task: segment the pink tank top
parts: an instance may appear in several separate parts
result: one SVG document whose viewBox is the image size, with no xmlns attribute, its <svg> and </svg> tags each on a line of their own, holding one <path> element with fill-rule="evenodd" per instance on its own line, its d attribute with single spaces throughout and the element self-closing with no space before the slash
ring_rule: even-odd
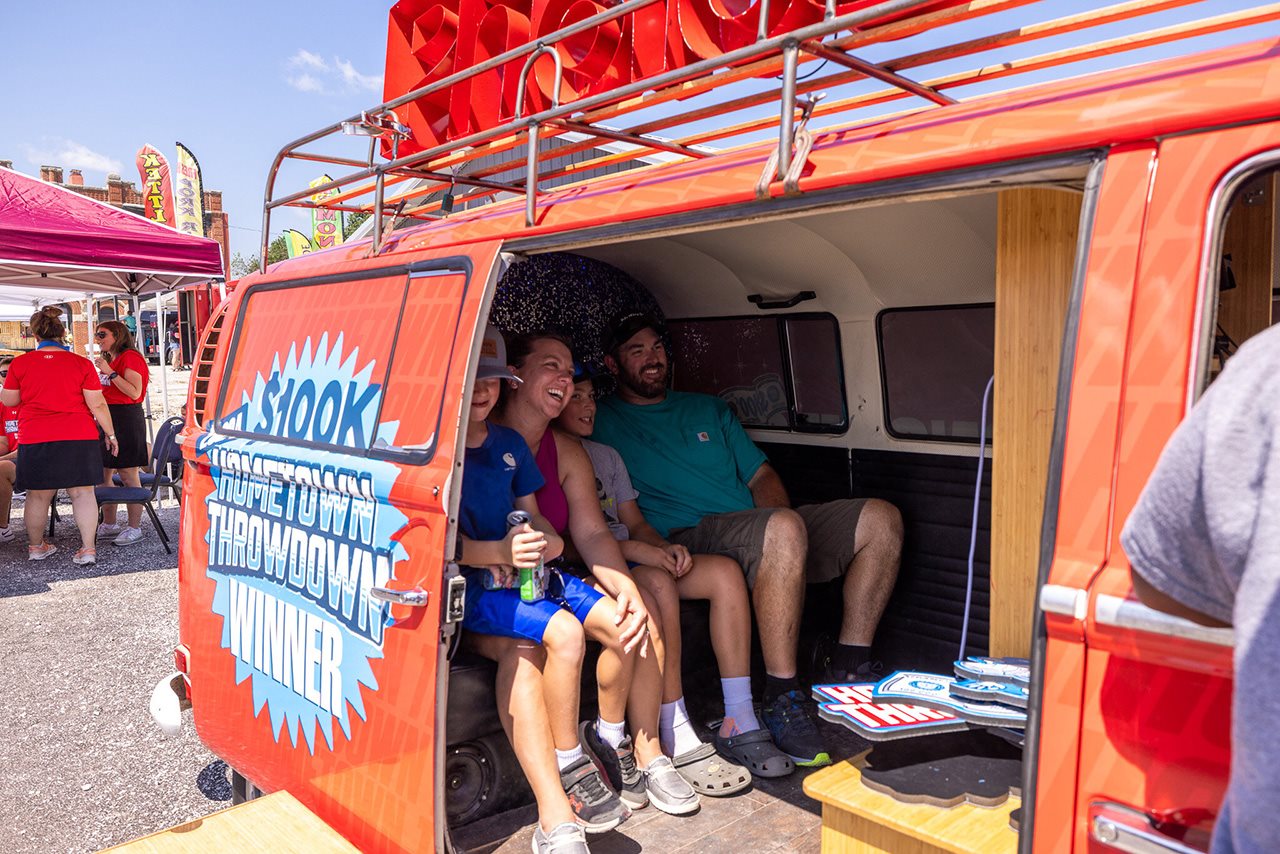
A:
<svg viewBox="0 0 1280 854">
<path fill-rule="evenodd" d="M 569 512 L 566 496 L 560 482 L 556 444 L 552 429 L 548 428 L 544 433 L 535 456 L 536 463 L 545 480 L 545 486 L 534 493 L 540 511 L 557 533 L 563 534 L 567 528 Z"/>
</svg>

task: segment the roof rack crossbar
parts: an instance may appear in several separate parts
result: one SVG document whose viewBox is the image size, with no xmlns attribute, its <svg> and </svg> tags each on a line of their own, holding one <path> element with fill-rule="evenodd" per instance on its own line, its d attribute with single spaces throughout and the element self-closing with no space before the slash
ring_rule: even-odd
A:
<svg viewBox="0 0 1280 854">
<path fill-rule="evenodd" d="M 812 55 L 831 61 L 868 77 L 892 84 L 898 88 L 943 106 L 954 104 L 955 100 L 928 86 L 919 83 L 878 65 L 862 60 L 839 49 L 829 47 L 817 41 L 809 41 L 801 44 L 801 48 Z"/>
<path fill-rule="evenodd" d="M 401 168 L 425 161 L 444 153 L 510 134 L 524 127 L 532 129 L 533 125 L 588 110 L 656 88 L 660 88 L 712 72 L 721 67 L 752 59 L 779 50 L 785 41 L 810 39 L 857 27 L 867 21 L 911 11 L 933 0 L 886 0 L 881 3 L 770 38 L 604 92 L 541 111 L 527 119 L 513 119 L 493 128 L 475 132 L 403 157 L 395 157 L 385 165 L 368 167 L 342 179 L 292 194 L 281 199 L 272 199 L 273 186 L 280 163 L 289 151 L 341 130 L 341 122 L 306 136 L 278 152 L 268 176 L 264 202 L 263 244 L 260 268 L 265 271 L 271 209 L 310 195 L 341 187 L 347 183 L 382 175 L 384 171 Z M 415 90 L 365 113 L 377 114 L 537 51 L 549 44 L 654 3 L 659 0 L 629 0 L 560 30 L 538 41 L 521 46 L 492 59 Z M 375 244 L 381 232 L 375 226 Z M 528 180 L 528 186 L 536 186 L 536 180 Z M 382 186 L 381 176 L 375 182 Z"/>
<path fill-rule="evenodd" d="M 1132 0 L 873 63 L 853 54 L 858 47 L 918 34 L 931 28 L 1007 11 L 1037 0 L 977 0 L 930 12 L 916 11 L 933 0 L 892 0 L 836 17 L 833 0 L 824 0 L 824 21 L 770 37 L 761 31 L 755 43 L 602 92 L 523 116 L 517 111 L 514 119 L 400 157 L 394 138 L 389 159 L 376 164 L 378 139 L 371 139 L 367 161 L 300 150 L 310 143 L 340 132 L 342 121 L 294 141 L 278 152 L 268 175 L 263 216 L 262 269 L 269 240 L 270 211 L 277 206 L 375 211 L 379 226 L 383 215 L 397 206 L 401 215 L 423 217 L 425 204 L 406 208 L 409 199 L 431 194 L 440 186 L 415 187 L 387 202 L 387 186 L 416 178 L 461 184 L 483 190 L 526 194 L 526 222 L 535 223 L 538 180 L 582 173 L 650 151 L 694 158 L 709 154 L 694 147 L 702 143 L 744 136 L 774 127 L 778 128 L 777 176 L 789 174 L 794 148 L 796 99 L 800 95 L 866 78 L 881 80 L 893 88 L 826 102 L 813 115 L 831 116 L 915 96 L 937 106 L 956 104 L 946 90 L 1280 19 L 1280 2 L 944 75 L 920 82 L 903 74 L 905 70 L 1169 10 L 1202 0 Z M 557 42 L 661 1 L 627 0 L 618 5 L 486 61 L 392 99 L 352 120 L 384 116 L 398 106 L 524 57 L 526 74 L 538 57 L 549 52 L 558 61 Z M 782 87 L 676 113 L 619 129 L 598 124 L 621 115 L 700 95 L 729 83 L 776 74 L 782 70 Z M 285 159 L 329 163 L 354 170 L 325 183 L 273 199 L 278 170 Z M 671 140 L 652 136 L 665 128 L 761 106 L 782 97 L 773 117 L 757 117 L 731 126 L 706 129 Z M 603 154 L 538 173 L 544 162 L 592 149 L 601 137 L 634 146 L 636 150 Z M 518 159 L 494 157 L 526 143 L 524 181 L 508 183 L 488 177 L 520 168 Z M 799 64 L 825 59 L 841 67 L 835 73 L 798 79 Z M 571 132 L 589 137 L 539 152 L 538 140 Z M 447 174 L 483 157 L 491 161 L 466 176 Z M 767 0 L 759 0 L 762 30 L 768 21 Z M 865 21 L 896 17 L 891 22 L 866 28 Z M 386 244 L 381 228 L 375 227 L 375 246 Z M 352 202 L 373 192 L 373 202 Z M 462 197 L 467 200 L 492 194 L 481 192 Z M 317 203 L 312 195 L 332 193 Z"/>
<path fill-rule="evenodd" d="M 959 57 L 997 46 L 1011 46 L 1072 31 L 1085 25 L 1096 26 L 1201 0 L 1133 0 L 1106 8 L 964 42 L 942 49 L 945 53 L 930 51 L 929 62 Z M 926 20 L 932 24 L 950 24 L 1023 6 L 1038 0 L 976 0 L 968 4 L 864 30 L 823 43 L 835 49 L 908 36 L 923 28 L 919 21 Z M 678 97 L 686 98 L 735 80 L 779 72 L 780 57 L 773 56 L 726 70 L 712 78 L 693 81 L 674 93 L 669 90 L 647 93 L 635 100 L 634 107 L 642 110 Z M 775 92 L 766 91 L 656 119 L 624 129 L 625 133 L 640 137 L 668 127 L 754 107 L 776 99 Z M 828 85 L 838 85 L 866 76 L 858 71 L 847 71 L 821 78 L 798 81 L 797 94 L 807 94 Z M 578 121 L 584 124 L 617 116 L 620 105 L 608 105 L 579 117 Z M 491 141 L 487 147 L 474 149 L 475 154 L 494 154 L 513 149 L 514 137 Z M 611 154 L 548 173 L 545 177 L 556 177 L 595 163 L 618 161 L 619 155 Z M 923 53 L 884 62 L 881 67 L 892 70 L 923 64 Z M 471 174 L 479 176 L 497 174 L 520 166 L 522 158 L 503 161 Z M 569 144 L 555 152 L 558 157 L 575 154 L 593 147 L 590 141 Z M 462 156 L 456 155 L 445 162 L 462 162 Z M 710 134 L 700 138 L 708 142 L 717 137 Z"/>
</svg>

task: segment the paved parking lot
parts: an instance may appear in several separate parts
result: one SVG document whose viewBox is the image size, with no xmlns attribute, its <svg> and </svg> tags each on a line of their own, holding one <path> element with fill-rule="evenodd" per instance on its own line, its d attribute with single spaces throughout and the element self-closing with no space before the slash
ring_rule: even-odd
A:
<svg viewBox="0 0 1280 854">
<path fill-rule="evenodd" d="M 125 548 L 101 544 L 97 566 L 77 567 L 70 560 L 79 542 L 64 500 L 54 540 L 61 552 L 42 562 L 27 562 L 21 503 L 15 506 L 13 525 L 18 541 L 0 545 L 0 744 L 0 835 L 9 850 L 20 852 L 91 852 L 228 807 L 231 793 L 223 765 L 202 747 L 189 723 L 177 738 L 164 738 L 149 718 L 148 703 L 152 686 L 173 669 L 172 650 L 177 640 L 176 553 L 167 555 L 144 515 L 145 540 Z M 188 372 L 170 376 L 170 409 L 176 413 L 184 402 Z M 171 538 L 177 538 L 178 516 L 176 502 L 165 500 L 160 515 Z M 152 385 L 154 423 L 161 422 L 158 375 Z"/>
</svg>

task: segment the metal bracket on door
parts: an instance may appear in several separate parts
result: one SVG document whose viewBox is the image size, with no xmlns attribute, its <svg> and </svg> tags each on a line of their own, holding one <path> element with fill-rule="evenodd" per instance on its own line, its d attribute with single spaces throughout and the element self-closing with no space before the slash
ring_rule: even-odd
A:
<svg viewBox="0 0 1280 854">
<path fill-rule="evenodd" d="M 1199 850 L 1156 830 L 1149 815 L 1133 808 L 1109 802 L 1092 802 L 1091 807 L 1090 836 L 1093 841 L 1113 850 L 1137 854 L 1204 854 Z"/>
<path fill-rule="evenodd" d="M 371 587 L 370 594 L 373 598 L 390 603 L 415 607 L 425 607 L 429 600 L 430 592 L 417 588 L 409 590 L 396 590 L 384 587 Z"/>
</svg>

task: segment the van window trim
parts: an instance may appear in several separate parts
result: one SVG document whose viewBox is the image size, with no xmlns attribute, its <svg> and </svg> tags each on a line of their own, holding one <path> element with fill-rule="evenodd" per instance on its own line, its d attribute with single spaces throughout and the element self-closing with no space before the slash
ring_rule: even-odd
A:
<svg viewBox="0 0 1280 854">
<path fill-rule="evenodd" d="M 249 286 L 240 298 L 220 382 L 214 417 L 203 429 L 220 435 L 343 454 L 352 457 L 383 460 L 419 466 L 429 463 L 434 456 L 438 442 L 428 449 L 408 451 L 394 448 L 357 448 L 230 429 L 222 426 L 226 397 L 234 368 L 249 301 L 255 294 L 287 289 L 398 276 L 404 276 L 400 315 L 397 319 L 392 346 L 387 358 L 386 371 L 383 375 L 383 388 L 387 383 L 394 359 L 404 304 L 408 294 L 410 278 L 416 274 L 423 276 L 463 275 L 463 297 L 459 302 L 458 313 L 459 321 L 474 267 L 469 256 L 459 255 L 413 263 L 254 284 Z M 443 415 L 442 409 L 437 414 L 434 436 L 438 437 Z M 385 399 L 379 405 L 379 420 Z"/>
<path fill-rule="evenodd" d="M 1184 418 L 1207 389 L 1209 368 L 1213 347 L 1208 345 L 1216 325 L 1219 268 L 1214 259 L 1221 257 L 1230 205 L 1237 191 L 1258 174 L 1269 169 L 1280 169 L 1280 146 L 1254 155 L 1236 164 L 1223 175 L 1215 186 L 1207 208 L 1203 242 L 1197 275 L 1197 292 L 1193 322 L 1192 356 L 1189 362 L 1186 387 L 1189 392 L 1186 397 L 1183 414 Z"/>
<path fill-rule="evenodd" d="M 968 303 L 889 307 L 880 310 L 875 317 L 876 344 L 882 404 L 882 425 L 888 435 L 896 440 L 907 442 L 946 443 L 976 447 L 980 444 L 977 437 L 972 438 L 949 436 L 924 436 L 900 433 L 891 427 L 887 377 L 885 369 L 882 328 L 882 319 L 886 314 L 899 313 L 980 308 L 990 307 L 995 310 L 995 301 Z M 989 431 L 985 447 L 988 451 L 992 446 L 992 438 Z"/>
<path fill-rule="evenodd" d="M 849 408 L 844 365 L 844 357 L 839 319 L 831 312 L 808 311 L 771 314 L 745 314 L 666 318 L 666 324 L 705 321 L 744 320 L 829 320 L 834 328 L 837 357 L 839 392 L 844 412 L 843 420 L 839 424 L 829 425 L 801 425 L 796 420 L 796 401 L 789 340 L 785 323 L 779 322 L 776 326 L 780 356 L 785 374 L 783 378 L 788 401 L 788 426 L 743 424 L 746 429 L 785 433 L 828 435 L 842 435 L 848 432 L 850 424 Z"/>
</svg>

